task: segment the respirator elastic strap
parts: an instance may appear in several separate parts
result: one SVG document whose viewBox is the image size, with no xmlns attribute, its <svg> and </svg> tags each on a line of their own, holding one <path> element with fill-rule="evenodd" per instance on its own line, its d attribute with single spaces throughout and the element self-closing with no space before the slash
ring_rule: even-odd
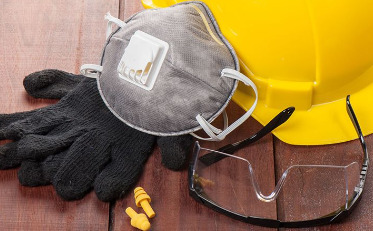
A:
<svg viewBox="0 0 373 231">
<path fill-rule="evenodd" d="M 91 64 L 85 64 L 81 66 L 80 69 L 81 74 L 87 77 L 92 78 L 98 78 L 102 71 L 103 71 L 103 67 L 99 65 Z"/>
<path fill-rule="evenodd" d="M 103 69 L 103 67 L 99 65 L 91 64 L 85 64 L 81 66 L 80 70 L 81 74 L 87 77 L 94 78 L 98 78 L 101 73 Z M 106 35 L 106 39 L 111 35 L 113 27 L 113 23 L 119 27 L 121 27 L 122 28 L 126 23 L 119 19 L 115 17 L 114 17 L 108 12 L 107 14 L 106 12 L 105 18 L 108 22 L 107 24 Z"/>
<path fill-rule="evenodd" d="M 109 37 L 112 32 L 113 28 L 113 23 L 117 25 L 117 26 L 122 28 L 126 23 L 119 19 L 115 17 L 114 17 L 108 12 L 107 14 L 106 12 L 105 19 L 108 20 L 106 32 L 106 40 Z"/>
<path fill-rule="evenodd" d="M 199 123 L 202 128 L 210 138 L 204 138 L 195 134 L 196 133 L 191 133 L 191 135 L 198 139 L 204 140 L 208 140 L 219 141 L 218 136 L 217 138 L 216 134 L 220 134 L 222 131 L 221 129 L 217 128 L 210 123 L 208 123 L 199 113 L 196 117 L 197 122 L 199 122 Z M 224 109 L 223 114 L 224 128 L 225 130 L 228 126 L 228 116 L 225 109 Z"/>
<path fill-rule="evenodd" d="M 222 69 L 221 76 L 226 77 L 238 80 L 251 87 L 255 94 L 255 100 L 253 104 L 249 110 L 237 120 L 233 123 L 227 127 L 225 127 L 223 131 L 217 128 L 212 125 L 207 121 L 199 114 L 196 118 L 202 128 L 210 138 L 203 138 L 192 133 L 190 134 L 195 137 L 202 140 L 214 141 L 218 141 L 222 140 L 230 133 L 240 125 L 246 120 L 248 119 L 254 110 L 257 104 L 258 98 L 258 94 L 256 86 L 250 79 L 241 73 L 235 70 L 228 68 Z"/>
</svg>

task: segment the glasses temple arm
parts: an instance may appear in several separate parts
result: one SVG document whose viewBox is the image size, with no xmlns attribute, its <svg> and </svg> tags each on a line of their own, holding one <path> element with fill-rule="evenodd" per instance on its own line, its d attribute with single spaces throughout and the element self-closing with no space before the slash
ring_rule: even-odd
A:
<svg viewBox="0 0 373 231">
<path fill-rule="evenodd" d="M 359 124 L 356 116 L 350 102 L 350 96 L 349 94 L 346 98 L 346 106 L 348 114 L 354 126 L 360 141 L 364 154 L 364 158 L 362 166 L 362 169 L 360 173 L 360 183 L 359 187 L 360 189 L 360 193 L 361 193 L 364 187 L 367 172 L 369 163 L 369 157 L 367 148 L 366 143 Z"/>
<path fill-rule="evenodd" d="M 289 107 L 282 111 L 276 116 L 266 125 L 258 132 L 250 137 L 241 141 L 231 144 L 226 145 L 218 149 L 219 150 L 216 151 L 225 153 L 232 154 L 236 151 L 253 143 L 260 139 L 288 120 L 294 111 L 296 109 L 293 107 Z M 224 155 L 219 154 L 211 152 L 199 158 L 199 160 L 203 163 L 208 166 L 224 158 Z"/>
<path fill-rule="evenodd" d="M 229 151 L 233 153 L 234 152 L 255 142 L 274 130 L 288 120 L 294 111 L 296 109 L 293 107 L 289 107 L 282 111 L 277 115 L 266 125 L 258 132 L 250 137 L 244 140 L 231 144 L 234 148 L 231 148 Z"/>
<path fill-rule="evenodd" d="M 364 164 L 368 165 L 369 161 L 369 158 L 366 143 L 362 132 L 356 116 L 353 109 L 349 99 L 350 99 L 350 95 L 349 94 L 346 98 L 346 105 L 348 114 L 354 126 L 361 144 L 364 154 Z"/>
</svg>

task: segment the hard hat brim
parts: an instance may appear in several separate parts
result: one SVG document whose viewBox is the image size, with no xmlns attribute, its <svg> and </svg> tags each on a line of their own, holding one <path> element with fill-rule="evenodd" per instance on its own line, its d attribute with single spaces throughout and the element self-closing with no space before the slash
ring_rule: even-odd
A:
<svg viewBox="0 0 373 231">
<path fill-rule="evenodd" d="M 357 139 L 356 132 L 350 121 L 348 114 L 346 112 L 345 98 L 323 104 L 314 105 L 308 110 L 296 110 L 288 121 L 273 131 L 273 134 L 283 142 L 294 145 L 321 145 L 339 143 Z M 373 84 L 371 84 L 357 92 L 351 94 L 351 100 L 357 117 L 364 135 L 368 135 L 373 133 L 373 120 L 371 117 L 373 114 Z M 264 125 L 268 123 L 281 109 L 267 107 L 263 102 L 258 104 L 252 115 L 259 122 Z M 241 85 L 233 96 L 233 101 L 237 103 L 240 107 L 246 110 L 251 107 L 252 96 L 243 90 Z"/>
</svg>

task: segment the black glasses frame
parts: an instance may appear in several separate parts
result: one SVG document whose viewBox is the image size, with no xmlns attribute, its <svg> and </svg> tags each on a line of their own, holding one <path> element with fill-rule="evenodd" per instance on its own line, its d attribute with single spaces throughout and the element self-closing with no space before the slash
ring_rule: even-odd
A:
<svg viewBox="0 0 373 231">
<path fill-rule="evenodd" d="M 365 141 L 359 124 L 350 102 L 350 97 L 349 94 L 346 98 L 346 108 L 349 116 L 355 128 L 364 154 L 362 167 L 360 173 L 360 180 L 359 185 L 355 187 L 354 194 L 351 200 L 349 200 L 346 209 L 345 205 L 341 206 L 339 210 L 327 215 L 316 219 L 302 221 L 286 222 L 278 220 L 249 216 L 245 216 L 231 211 L 221 207 L 212 201 L 199 190 L 194 180 L 194 170 L 197 162 L 197 158 L 200 147 L 197 141 L 195 145 L 193 157 L 193 161 L 189 168 L 189 193 L 192 198 L 210 208 L 231 218 L 256 225 L 275 228 L 284 227 L 305 227 L 316 226 L 338 222 L 348 216 L 356 206 L 360 200 L 364 188 L 369 162 L 369 157 Z M 294 108 L 287 108 L 273 119 L 257 133 L 249 138 L 234 144 L 230 144 L 218 149 L 218 151 L 232 154 L 236 151 L 258 140 L 286 121 L 290 117 L 294 110 Z M 222 159 L 221 156 L 214 153 L 208 153 L 199 159 L 206 165 L 210 165 Z"/>
</svg>

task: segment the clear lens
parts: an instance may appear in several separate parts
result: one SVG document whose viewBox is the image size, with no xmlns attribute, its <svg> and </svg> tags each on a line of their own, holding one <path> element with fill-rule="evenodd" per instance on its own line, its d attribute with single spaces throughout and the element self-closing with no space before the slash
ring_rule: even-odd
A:
<svg viewBox="0 0 373 231">
<path fill-rule="evenodd" d="M 256 175 L 255 170 L 248 160 L 238 155 L 230 155 L 216 152 L 206 149 L 201 148 L 198 153 L 194 169 L 194 187 L 201 196 L 211 201 L 221 207 L 244 216 L 249 216 L 279 220 L 285 222 L 310 220 L 315 219 L 332 214 L 347 208 L 354 195 L 354 189 L 359 183 L 360 165 L 356 162 L 341 166 L 325 165 L 293 165 L 288 167 L 281 175 L 277 176 L 276 182 L 271 185 L 264 179 L 266 176 Z M 214 158 L 204 158 L 206 154 L 210 157 L 212 154 Z M 263 178 L 267 185 L 260 182 Z"/>
</svg>

